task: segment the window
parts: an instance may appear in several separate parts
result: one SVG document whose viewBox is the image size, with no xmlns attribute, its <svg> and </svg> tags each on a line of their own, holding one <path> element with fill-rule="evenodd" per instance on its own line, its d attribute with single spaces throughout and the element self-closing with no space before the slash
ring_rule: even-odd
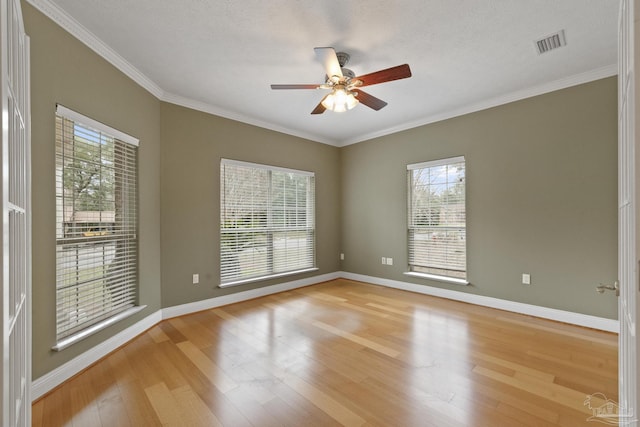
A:
<svg viewBox="0 0 640 427">
<path fill-rule="evenodd" d="M 56 259 L 56 300 L 57 310 L 56 323 L 58 346 L 65 337 L 80 334 L 88 328 L 122 313 L 134 306 L 137 298 L 137 141 L 138 140 L 58 105 L 56 117 Z"/>
<path fill-rule="evenodd" d="M 466 283 L 466 222 L 465 199 L 465 163 L 464 156 L 440 160 L 408 165 L 408 220 L 409 272 L 438 278 L 450 278 L 455 282 Z"/>
<path fill-rule="evenodd" d="M 306 271 L 315 267 L 314 173 L 222 159 L 221 166 L 220 266 L 221 287 L 282 275 Z"/>
</svg>

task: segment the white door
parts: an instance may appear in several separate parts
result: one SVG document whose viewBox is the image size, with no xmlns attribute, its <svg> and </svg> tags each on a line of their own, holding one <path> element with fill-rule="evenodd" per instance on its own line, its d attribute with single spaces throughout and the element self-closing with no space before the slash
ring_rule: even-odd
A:
<svg viewBox="0 0 640 427">
<path fill-rule="evenodd" d="M 1 426 L 27 426 L 31 424 L 31 399 L 30 394 L 31 372 L 30 285 L 31 281 L 30 190 L 30 134 L 29 41 L 25 34 L 19 0 L 0 0 L 0 52 L 2 120 L 2 132 L 0 158 L 0 171 L 3 177 L 0 191 L 2 210 L 2 220 L 0 224 L 1 243 L 0 247 L 2 271 L 0 275 L 0 282 L 2 290 L 0 294 L 2 323 L 2 366 L 0 373 L 2 378 L 1 401 Z"/>
<path fill-rule="evenodd" d="M 620 327 L 619 342 L 619 402 L 621 410 L 620 426 L 637 426 L 638 393 L 637 369 L 636 306 L 638 280 L 636 244 L 635 123 L 634 33 L 634 0 L 622 0 L 620 4 L 618 70 L 619 117 L 618 122 L 619 139 L 618 158 L 618 216 L 619 226 L 618 272 L 620 285 L 619 312 Z"/>
</svg>

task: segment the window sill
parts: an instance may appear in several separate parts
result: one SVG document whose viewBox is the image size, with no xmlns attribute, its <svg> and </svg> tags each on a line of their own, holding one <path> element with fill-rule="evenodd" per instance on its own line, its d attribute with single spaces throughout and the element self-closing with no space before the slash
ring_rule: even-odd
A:
<svg viewBox="0 0 640 427">
<path fill-rule="evenodd" d="M 432 280 L 459 285 L 466 286 L 470 284 L 466 279 L 463 279 L 425 273 L 409 272 L 403 273 L 408 276 L 419 278 Z"/>
<path fill-rule="evenodd" d="M 51 349 L 55 351 L 61 351 L 78 342 L 112 325 L 141 311 L 148 306 L 144 305 L 142 306 L 135 306 L 128 309 L 100 322 L 95 324 L 72 335 L 66 337 L 57 342 Z"/>
<path fill-rule="evenodd" d="M 247 284 L 260 281 L 293 275 L 305 273 L 309 272 L 318 271 L 318 268 L 314 267 L 315 268 L 310 268 L 299 270 L 282 273 L 272 274 L 272 275 L 256 277 L 247 279 L 239 280 L 218 285 L 219 288 L 223 288 L 241 285 Z"/>
</svg>

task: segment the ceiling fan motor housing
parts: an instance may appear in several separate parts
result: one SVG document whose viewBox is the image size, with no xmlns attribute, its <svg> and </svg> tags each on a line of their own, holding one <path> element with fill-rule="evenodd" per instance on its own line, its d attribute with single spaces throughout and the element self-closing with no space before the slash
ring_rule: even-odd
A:
<svg viewBox="0 0 640 427">
<path fill-rule="evenodd" d="M 351 79 L 355 78 L 355 73 L 351 70 L 347 68 L 342 67 L 341 70 L 343 74 L 343 76 L 349 78 L 347 79 Z"/>
<path fill-rule="evenodd" d="M 349 61 L 350 60 L 350 56 L 348 53 L 342 52 L 337 52 L 336 55 L 339 64 L 341 68 L 345 66 Z"/>
<path fill-rule="evenodd" d="M 340 81 L 347 82 L 351 81 L 350 80 L 355 78 L 355 73 L 351 70 L 347 68 L 341 67 L 341 70 L 343 75 L 343 79 L 340 79 Z M 329 76 L 325 74 L 325 80 L 327 84 L 335 84 L 338 80 L 336 75 L 333 79 L 329 77 Z"/>
</svg>

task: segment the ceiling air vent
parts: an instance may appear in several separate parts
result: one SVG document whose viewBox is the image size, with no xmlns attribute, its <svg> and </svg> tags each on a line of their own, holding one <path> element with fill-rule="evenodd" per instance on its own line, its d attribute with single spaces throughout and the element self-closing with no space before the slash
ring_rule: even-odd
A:
<svg viewBox="0 0 640 427">
<path fill-rule="evenodd" d="M 545 53 L 549 51 L 566 45 L 566 41 L 564 29 L 558 32 L 548 36 L 542 39 L 535 41 L 536 47 L 539 54 Z"/>
</svg>

